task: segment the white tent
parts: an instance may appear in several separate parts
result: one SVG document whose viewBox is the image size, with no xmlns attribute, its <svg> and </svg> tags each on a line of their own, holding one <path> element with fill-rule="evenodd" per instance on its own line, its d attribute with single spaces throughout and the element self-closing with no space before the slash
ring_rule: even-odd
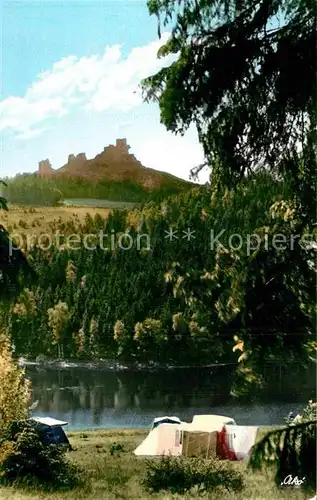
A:
<svg viewBox="0 0 317 500">
<path fill-rule="evenodd" d="M 150 456 L 171 455 L 176 456 L 181 455 L 182 451 L 181 434 L 181 426 L 176 424 L 163 423 L 150 431 L 150 432 L 143 442 L 138 446 L 134 452 L 135 455 L 140 456 Z"/>
<path fill-rule="evenodd" d="M 151 431 L 142 443 L 135 449 L 134 454 L 140 456 L 149 456 L 170 455 L 177 456 L 185 453 L 189 457 L 188 452 L 183 450 L 183 435 L 186 430 L 186 450 L 210 447 L 212 442 L 214 447 L 216 432 L 220 432 L 226 424 L 235 424 L 234 420 L 230 417 L 215 415 L 199 415 L 194 417 L 192 423 L 181 422 L 177 417 L 162 417 L 155 419 Z M 164 423 L 159 423 L 162 418 Z M 165 423 L 167 419 L 171 423 Z M 205 445 L 201 445 L 204 441 Z M 190 445 L 188 449 L 188 442 Z"/>
<path fill-rule="evenodd" d="M 168 455 L 177 456 L 181 455 L 190 456 L 201 456 L 210 457 L 215 455 L 232 460 L 244 460 L 249 456 L 251 448 L 255 444 L 258 427 L 254 426 L 238 426 L 231 417 L 216 415 L 195 415 L 191 423 L 182 422 L 176 417 L 160 417 L 154 420 L 152 428 L 150 432 L 143 442 L 135 449 L 134 454 L 140 456 L 153 456 Z"/>
</svg>

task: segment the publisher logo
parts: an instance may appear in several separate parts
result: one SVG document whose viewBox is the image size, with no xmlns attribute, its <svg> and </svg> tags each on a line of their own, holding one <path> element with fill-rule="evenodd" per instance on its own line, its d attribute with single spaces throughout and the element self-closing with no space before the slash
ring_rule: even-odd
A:
<svg viewBox="0 0 317 500">
<path fill-rule="evenodd" d="M 300 486 L 305 482 L 306 478 L 298 478 L 298 476 L 293 477 L 292 475 L 287 475 L 281 483 L 281 486 Z"/>
</svg>

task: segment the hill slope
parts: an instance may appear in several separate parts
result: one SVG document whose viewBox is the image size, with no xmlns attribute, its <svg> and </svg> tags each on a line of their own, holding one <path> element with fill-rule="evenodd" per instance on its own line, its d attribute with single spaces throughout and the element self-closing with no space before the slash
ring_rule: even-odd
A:
<svg viewBox="0 0 317 500">
<path fill-rule="evenodd" d="M 88 199 L 105 200 L 112 202 L 145 203 L 151 201 L 159 201 L 167 197 L 192 188 L 194 184 L 167 173 L 144 167 L 130 152 L 125 139 L 117 139 L 116 144 L 107 147 L 93 159 L 87 159 L 85 152 L 77 155 L 69 155 L 67 163 L 59 169 L 53 169 L 48 159 L 39 162 L 38 171 L 32 174 L 21 174 L 14 177 L 5 179 L 7 186 L 3 193 L 10 203 L 20 204 L 53 206 L 66 199 Z"/>
<path fill-rule="evenodd" d="M 129 153 L 130 148 L 127 144 L 126 139 L 117 139 L 116 144 L 104 148 L 104 150 L 93 159 L 87 159 L 85 153 L 81 153 L 77 156 L 69 154 L 68 161 L 64 166 L 57 170 L 52 169 L 49 160 L 45 160 L 39 163 L 39 169 L 38 173 L 41 177 L 52 178 L 61 177 L 74 178 L 79 178 L 96 182 L 103 181 L 126 182 L 126 181 L 135 183 L 148 190 L 157 189 L 164 187 L 177 187 L 184 186 L 189 183 L 170 174 L 145 167 L 136 159 L 134 155 Z"/>
</svg>

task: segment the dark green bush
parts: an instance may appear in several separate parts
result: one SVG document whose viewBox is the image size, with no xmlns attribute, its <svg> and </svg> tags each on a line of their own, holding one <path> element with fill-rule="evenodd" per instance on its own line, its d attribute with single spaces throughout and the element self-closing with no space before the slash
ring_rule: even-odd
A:
<svg viewBox="0 0 317 500">
<path fill-rule="evenodd" d="M 57 445 L 52 445 L 46 446 L 42 444 L 36 423 L 28 421 L 15 421 L 1 434 L 0 449 L 0 483 L 5 485 L 21 483 L 52 490 L 68 490 L 78 486 L 82 482 L 80 470 L 69 462 L 66 456 L 65 448 Z"/>
<path fill-rule="evenodd" d="M 112 456 L 116 454 L 120 454 L 120 453 L 124 452 L 124 446 L 119 443 L 114 442 L 111 446 L 110 449 L 110 453 Z"/>
<path fill-rule="evenodd" d="M 147 489 L 153 492 L 157 492 L 161 490 L 169 490 L 173 493 L 184 493 L 194 487 L 197 487 L 203 490 L 210 491 L 220 486 L 224 487 L 230 491 L 241 491 L 244 486 L 243 475 L 234 469 L 231 464 L 222 461 L 206 459 L 178 457 L 164 456 L 159 460 L 148 460 L 146 463 L 146 475 L 142 485 Z"/>
</svg>

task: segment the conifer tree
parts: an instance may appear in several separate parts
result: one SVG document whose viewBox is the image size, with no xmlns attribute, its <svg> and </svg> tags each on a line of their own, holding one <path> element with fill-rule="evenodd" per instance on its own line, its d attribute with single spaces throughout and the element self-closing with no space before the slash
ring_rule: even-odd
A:
<svg viewBox="0 0 317 500">
<path fill-rule="evenodd" d="M 24 272 L 24 277 L 30 280 L 32 277 L 34 280 L 35 275 L 28 263 L 22 251 L 14 245 L 7 230 L 0 224 L 0 301 L 8 301 L 18 293 L 23 286 L 22 281 L 23 276 L 20 274 Z M 0 210 L 8 210 L 7 200 L 1 196 L 0 199 Z M 2 181 L 0 180 L 0 185 L 7 185 Z"/>
</svg>

